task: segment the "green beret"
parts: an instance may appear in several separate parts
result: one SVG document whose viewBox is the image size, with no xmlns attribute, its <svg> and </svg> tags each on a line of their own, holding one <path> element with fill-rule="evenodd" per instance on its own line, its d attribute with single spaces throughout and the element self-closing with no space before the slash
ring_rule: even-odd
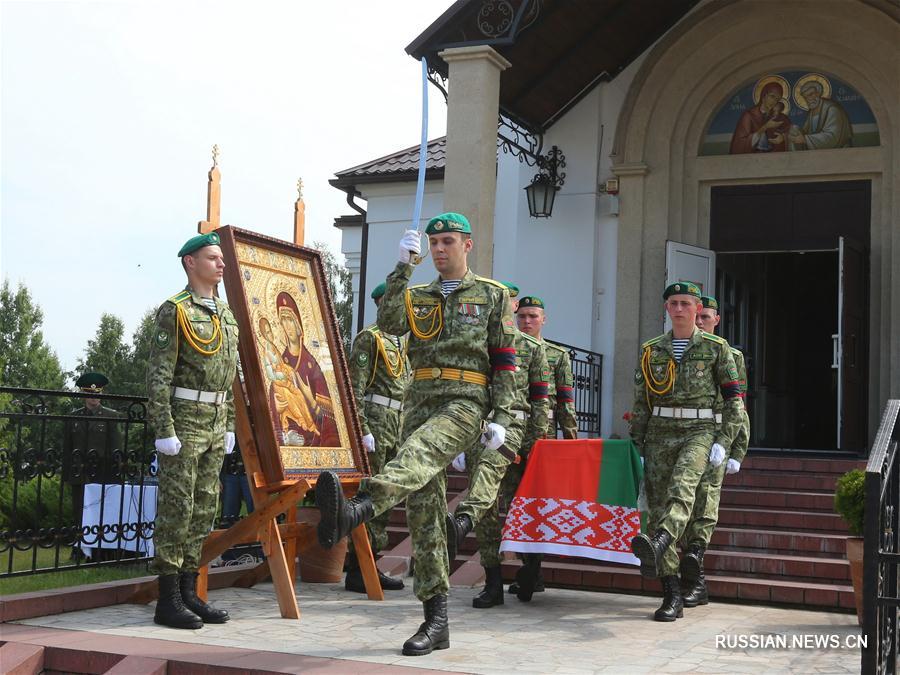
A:
<svg viewBox="0 0 900 675">
<path fill-rule="evenodd" d="M 517 297 L 519 293 L 519 287 L 515 284 L 511 282 L 505 281 L 500 282 L 509 290 L 509 294 L 511 298 Z"/>
<path fill-rule="evenodd" d="M 371 293 L 371 297 L 373 300 L 381 297 L 385 294 L 386 288 L 386 283 L 382 282 L 373 289 Z"/>
<path fill-rule="evenodd" d="M 717 300 L 711 296 L 701 296 L 701 300 L 703 308 L 709 308 L 718 311 L 719 308 Z"/>
<path fill-rule="evenodd" d="M 108 378 L 103 374 L 95 372 L 86 372 L 76 380 L 75 384 L 82 392 L 93 392 L 100 393 L 104 387 L 109 384 Z"/>
<path fill-rule="evenodd" d="M 681 281 L 669 285 L 666 288 L 663 295 L 663 299 L 666 300 L 671 296 L 681 294 L 693 296 L 700 300 L 701 296 L 701 290 L 695 283 L 687 281 Z"/>
<path fill-rule="evenodd" d="M 450 232 L 457 232 L 467 234 L 471 234 L 471 227 L 469 222 L 466 217 L 461 214 L 453 212 L 448 212 L 436 216 L 430 220 L 426 228 L 425 233 L 429 235 Z"/>
<path fill-rule="evenodd" d="M 195 236 L 188 240 L 181 248 L 178 253 L 179 258 L 190 254 L 203 247 L 220 244 L 220 236 L 215 232 L 212 232 Z"/>
<path fill-rule="evenodd" d="M 536 296 L 523 296 L 519 302 L 519 309 L 530 307 L 545 309 L 545 305 L 542 299 Z"/>
</svg>

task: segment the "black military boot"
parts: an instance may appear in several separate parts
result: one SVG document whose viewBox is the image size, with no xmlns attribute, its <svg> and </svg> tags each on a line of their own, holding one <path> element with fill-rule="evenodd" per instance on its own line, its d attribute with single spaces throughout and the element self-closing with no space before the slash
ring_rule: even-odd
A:
<svg viewBox="0 0 900 675">
<path fill-rule="evenodd" d="M 472 604 L 474 608 L 489 608 L 498 605 L 504 604 L 504 599 L 502 573 L 500 565 L 495 567 L 485 567 L 486 579 L 485 585 L 481 592 L 473 599 Z"/>
<path fill-rule="evenodd" d="M 691 544 L 680 562 L 681 586 L 684 607 L 689 608 L 708 604 L 708 594 L 703 567 L 704 547 L 700 544 Z"/>
<path fill-rule="evenodd" d="M 654 620 L 662 622 L 672 622 L 679 618 L 683 618 L 683 603 L 678 575 L 664 576 L 661 579 L 663 585 L 664 595 L 662 604 L 658 610 L 654 613 Z"/>
<path fill-rule="evenodd" d="M 642 533 L 632 539 L 631 544 L 633 554 L 641 560 L 641 575 L 647 578 L 657 578 L 659 566 L 666 550 L 672 542 L 672 536 L 665 529 L 658 529 L 652 538 Z"/>
<path fill-rule="evenodd" d="M 218 609 L 204 601 L 196 594 L 196 584 L 198 576 L 198 572 L 181 572 L 179 575 L 179 582 L 180 594 L 185 607 L 201 618 L 204 623 L 217 624 L 221 624 L 227 622 L 230 618 L 227 610 Z"/>
<path fill-rule="evenodd" d="M 541 573 L 539 573 L 534 585 L 534 593 L 539 593 L 545 591 L 545 581 Z M 507 592 L 511 594 L 518 594 L 519 590 L 519 586 L 517 582 L 514 582 L 509 585 Z"/>
<path fill-rule="evenodd" d="M 430 654 L 434 650 L 448 649 L 450 645 L 449 636 L 449 625 L 447 613 L 447 595 L 436 595 L 423 603 L 425 620 L 420 626 L 416 634 L 411 637 L 404 643 L 402 653 L 407 656 L 417 656 Z"/>
<path fill-rule="evenodd" d="M 198 629 L 203 627 L 203 621 L 199 616 L 185 606 L 179 588 L 179 577 L 176 573 L 158 576 L 159 596 L 154 617 L 154 623 L 174 628 L 185 629 Z"/>
<path fill-rule="evenodd" d="M 345 579 L 345 590 L 360 593 L 366 593 L 366 589 L 360 568 L 354 554 L 351 557 L 352 562 L 348 562 L 348 570 Z M 405 587 L 402 579 L 386 575 L 381 570 L 377 570 L 379 582 L 383 590 L 401 590 Z"/>
<path fill-rule="evenodd" d="M 330 549 L 341 539 L 346 536 L 357 526 L 371 519 L 374 514 L 374 507 L 368 495 L 359 494 L 348 500 L 344 498 L 342 487 L 338 475 L 331 471 L 324 471 L 319 474 L 315 488 L 316 504 L 320 512 L 320 521 L 317 528 L 318 541 L 323 548 Z"/>
<path fill-rule="evenodd" d="M 523 564 L 516 573 L 517 597 L 521 602 L 529 602 L 532 598 L 536 585 L 537 581 L 541 573 L 540 569 L 542 558 L 541 554 L 523 554 Z"/>
<path fill-rule="evenodd" d="M 456 557 L 458 551 L 462 546 L 467 534 L 472 531 L 474 526 L 470 517 L 465 514 L 453 515 L 448 513 L 446 519 L 448 560 L 452 562 Z"/>
</svg>

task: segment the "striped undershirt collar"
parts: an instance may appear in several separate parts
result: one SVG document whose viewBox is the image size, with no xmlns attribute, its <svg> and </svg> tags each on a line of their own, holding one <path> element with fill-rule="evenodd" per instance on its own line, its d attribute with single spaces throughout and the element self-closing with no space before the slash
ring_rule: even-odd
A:
<svg viewBox="0 0 900 675">
<path fill-rule="evenodd" d="M 448 280 L 443 280 L 442 278 L 441 282 L 441 291 L 442 295 L 446 298 L 450 294 L 460 285 L 462 279 Z"/>
<path fill-rule="evenodd" d="M 673 338 L 671 342 L 672 342 L 672 349 L 676 362 L 680 362 L 681 359 L 687 346 L 690 341 L 690 338 L 678 339 Z"/>
<path fill-rule="evenodd" d="M 214 315 L 217 314 L 217 307 L 214 298 L 201 297 L 201 300 L 206 307 L 209 308 Z"/>
</svg>

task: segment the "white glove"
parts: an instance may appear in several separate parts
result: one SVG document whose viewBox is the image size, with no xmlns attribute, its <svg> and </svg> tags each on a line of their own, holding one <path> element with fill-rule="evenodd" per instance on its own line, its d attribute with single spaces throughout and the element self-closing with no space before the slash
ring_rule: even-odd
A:
<svg viewBox="0 0 900 675">
<path fill-rule="evenodd" d="M 375 442 L 375 437 L 371 434 L 365 434 L 362 438 L 362 443 L 367 453 L 371 453 L 375 452 L 376 447 Z"/>
<path fill-rule="evenodd" d="M 173 436 L 168 438 L 155 440 L 155 447 L 158 453 L 170 456 L 177 455 L 180 451 L 182 444 L 176 436 Z"/>
<path fill-rule="evenodd" d="M 726 474 L 735 474 L 739 472 L 741 465 L 739 461 L 732 459 L 728 459 L 726 467 Z"/>
<path fill-rule="evenodd" d="M 456 457 L 455 457 L 451 463 L 451 465 L 456 471 L 463 472 L 466 470 L 465 453 L 461 453 Z"/>
<path fill-rule="evenodd" d="M 710 449 L 709 462 L 712 466 L 717 467 L 721 465 L 725 459 L 726 452 L 723 446 L 718 443 L 714 443 Z"/>
<path fill-rule="evenodd" d="M 420 234 L 417 230 L 410 229 L 406 231 L 400 241 L 399 248 L 399 261 L 402 263 L 410 263 L 412 256 L 419 254 L 421 249 Z"/>
<path fill-rule="evenodd" d="M 492 422 L 487 425 L 486 429 L 482 434 L 480 438 L 481 444 L 490 450 L 495 450 L 505 443 L 506 429 L 498 424 Z"/>
<path fill-rule="evenodd" d="M 233 453 L 235 446 L 235 433 L 227 431 L 226 430 L 224 440 L 224 447 L 226 455 Z"/>
</svg>

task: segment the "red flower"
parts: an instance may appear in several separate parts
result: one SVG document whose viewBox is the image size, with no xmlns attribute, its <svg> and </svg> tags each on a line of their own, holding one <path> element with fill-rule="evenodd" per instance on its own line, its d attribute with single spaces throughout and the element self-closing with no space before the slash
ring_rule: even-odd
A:
<svg viewBox="0 0 900 675">
<path fill-rule="evenodd" d="M 630 422 L 634 415 L 631 411 L 626 411 L 621 418 L 627 422 Z"/>
</svg>

